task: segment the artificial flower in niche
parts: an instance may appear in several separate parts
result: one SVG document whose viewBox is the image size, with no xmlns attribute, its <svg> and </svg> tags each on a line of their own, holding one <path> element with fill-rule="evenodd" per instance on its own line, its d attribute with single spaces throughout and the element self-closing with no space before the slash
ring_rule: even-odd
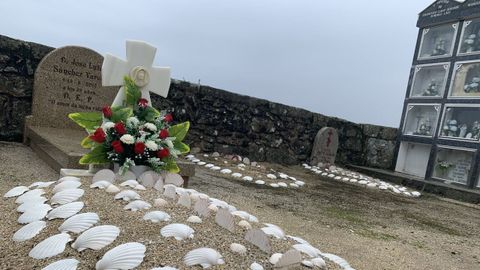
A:
<svg viewBox="0 0 480 270">
<path fill-rule="evenodd" d="M 145 144 L 142 142 L 136 142 L 134 146 L 134 150 L 135 154 L 138 154 L 139 155 L 144 153 L 145 149 Z"/>
<path fill-rule="evenodd" d="M 166 139 L 169 135 L 169 133 L 167 129 L 162 129 L 159 134 L 159 138 L 162 139 Z"/>
<path fill-rule="evenodd" d="M 120 154 L 124 152 L 124 149 L 121 142 L 122 141 L 116 140 L 111 143 L 111 144 L 114 151 L 118 154 Z"/>
<path fill-rule="evenodd" d="M 123 135 L 127 133 L 125 126 L 122 122 L 117 122 L 119 123 L 116 123 L 114 127 L 116 131 L 119 135 Z"/>
<path fill-rule="evenodd" d="M 120 141 L 121 141 L 126 144 L 131 145 L 129 144 L 134 144 L 135 140 L 135 139 L 132 135 L 126 134 L 120 137 Z"/>
</svg>

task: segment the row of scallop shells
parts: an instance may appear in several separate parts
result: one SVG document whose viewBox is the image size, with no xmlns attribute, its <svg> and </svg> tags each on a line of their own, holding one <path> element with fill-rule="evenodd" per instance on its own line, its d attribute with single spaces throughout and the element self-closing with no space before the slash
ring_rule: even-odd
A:
<svg viewBox="0 0 480 270">
<path fill-rule="evenodd" d="M 223 169 L 219 166 L 217 166 L 212 163 L 208 163 L 204 162 L 197 158 L 193 155 L 188 155 L 186 158 L 192 162 L 200 166 L 204 166 L 204 167 L 214 171 L 218 171 L 223 174 L 230 175 L 234 178 L 242 179 L 244 181 L 248 182 L 252 182 L 258 185 L 267 185 L 274 188 L 289 188 L 287 187 L 295 188 L 299 188 L 304 186 L 306 184 L 302 181 L 300 181 L 295 178 L 284 173 L 272 173 L 266 174 L 266 178 L 270 179 L 269 181 L 280 179 L 278 178 L 285 180 L 279 182 L 269 183 L 269 184 L 265 181 L 260 179 L 256 180 L 252 177 L 247 175 L 243 175 L 237 172 L 233 172 L 232 170 L 227 168 Z M 241 170 L 246 166 L 242 163 L 241 163 L 236 166 Z M 291 181 L 288 185 L 285 181 Z"/>
<path fill-rule="evenodd" d="M 389 191 L 394 194 L 401 195 L 409 197 L 420 197 L 421 193 L 417 191 L 413 191 L 405 187 L 398 185 L 394 185 L 381 180 L 335 166 L 330 166 L 327 168 L 325 167 L 311 166 L 307 164 L 301 164 L 304 168 L 311 171 L 316 174 L 321 176 L 330 178 L 339 181 L 347 182 L 351 183 L 368 188 L 374 189 L 376 188 L 383 191 Z"/>
</svg>

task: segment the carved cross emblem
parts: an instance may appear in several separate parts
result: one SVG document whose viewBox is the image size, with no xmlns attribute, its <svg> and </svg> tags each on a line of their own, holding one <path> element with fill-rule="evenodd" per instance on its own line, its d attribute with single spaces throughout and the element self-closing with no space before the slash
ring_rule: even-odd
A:
<svg viewBox="0 0 480 270">
<path fill-rule="evenodd" d="M 152 67 L 156 51 L 156 48 L 147 43 L 139 41 L 126 41 L 126 61 L 110 54 L 106 54 L 102 67 L 102 86 L 117 86 L 123 85 L 123 78 L 128 75 L 134 80 L 136 85 L 140 88 L 143 97 L 152 105 L 149 92 L 155 93 L 163 97 L 167 97 L 170 84 L 170 67 Z M 125 92 L 122 86 L 114 100 L 112 106 L 122 106 L 125 99 Z"/>
</svg>

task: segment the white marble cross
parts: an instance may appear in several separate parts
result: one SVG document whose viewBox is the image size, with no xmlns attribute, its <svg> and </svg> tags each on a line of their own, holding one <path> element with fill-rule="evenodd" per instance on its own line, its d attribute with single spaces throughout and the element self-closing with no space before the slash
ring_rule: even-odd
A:
<svg viewBox="0 0 480 270">
<path fill-rule="evenodd" d="M 127 61 L 123 60 L 110 54 L 106 54 L 102 67 L 102 86 L 118 86 L 123 85 L 123 80 L 124 76 L 128 75 L 134 80 L 136 85 L 140 88 L 143 98 L 147 99 L 150 106 L 152 105 L 149 92 L 155 93 L 163 97 L 167 97 L 170 84 L 170 67 L 152 67 L 156 51 L 156 48 L 147 43 L 139 41 L 126 41 L 126 53 Z M 125 92 L 122 86 L 116 96 L 112 106 L 122 106 L 125 99 Z"/>
</svg>

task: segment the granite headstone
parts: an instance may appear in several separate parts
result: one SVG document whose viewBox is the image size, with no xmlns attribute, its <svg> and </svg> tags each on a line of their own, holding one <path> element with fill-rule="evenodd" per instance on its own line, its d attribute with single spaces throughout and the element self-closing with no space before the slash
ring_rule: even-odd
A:
<svg viewBox="0 0 480 270">
<path fill-rule="evenodd" d="M 91 49 L 75 46 L 68 46 L 56 49 L 43 58 L 36 71 L 34 80 L 33 103 L 32 107 L 33 125 L 40 126 L 60 128 L 79 128 L 76 124 L 68 119 L 68 114 L 73 112 L 88 111 L 100 111 L 103 106 L 110 105 L 118 91 L 118 87 L 103 87 L 101 79 L 101 70 L 103 59 L 101 55 Z"/>
<path fill-rule="evenodd" d="M 336 129 L 329 127 L 324 127 L 317 133 L 312 150 L 311 156 L 310 161 L 311 159 L 311 164 L 316 165 L 319 163 L 328 164 L 334 164 L 337 152 L 339 139 L 338 138 L 338 133 Z"/>
</svg>

